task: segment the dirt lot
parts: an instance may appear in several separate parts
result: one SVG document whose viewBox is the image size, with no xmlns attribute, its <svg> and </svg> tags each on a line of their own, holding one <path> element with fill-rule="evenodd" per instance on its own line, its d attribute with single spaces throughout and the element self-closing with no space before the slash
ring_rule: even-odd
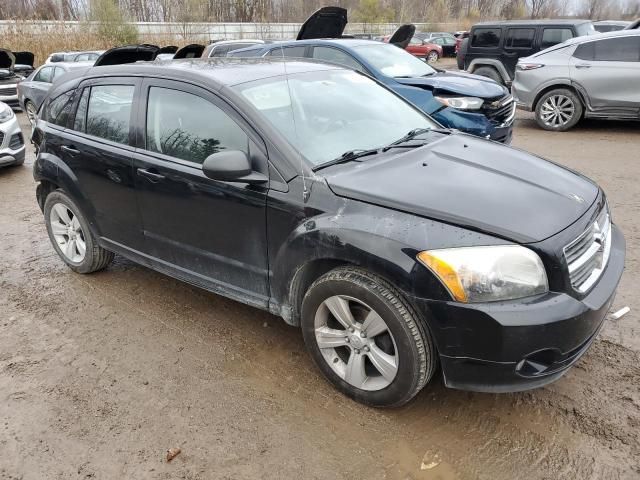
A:
<svg viewBox="0 0 640 480">
<path fill-rule="evenodd" d="M 431 479 L 628 479 L 640 477 L 640 184 L 640 124 L 589 122 L 571 132 L 557 135 L 539 130 L 528 115 L 519 115 L 514 145 L 576 169 L 598 181 L 608 193 L 615 221 L 622 227 L 628 242 L 627 268 L 614 307 L 631 306 L 632 312 L 616 322 L 610 320 L 590 351 L 563 379 L 548 387 L 521 394 L 476 394 L 447 390 L 437 379 L 406 408 L 391 411 L 367 409 L 337 394 L 321 377 L 305 353 L 300 333 L 270 315 L 189 286 L 121 259 L 104 272 L 81 277 L 64 267 L 49 244 L 41 215 L 34 199 L 31 149 L 25 166 L 0 170 L 0 479 L 60 479 L 75 478 L 122 479 L 366 478 Z M 170 464 L 164 461 L 165 450 L 178 446 L 183 450 Z"/>
</svg>

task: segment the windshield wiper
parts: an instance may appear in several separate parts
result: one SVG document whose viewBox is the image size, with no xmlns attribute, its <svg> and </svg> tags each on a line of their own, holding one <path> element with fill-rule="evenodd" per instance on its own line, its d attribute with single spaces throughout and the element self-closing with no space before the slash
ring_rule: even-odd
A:
<svg viewBox="0 0 640 480">
<path fill-rule="evenodd" d="M 334 165 L 347 162 L 352 161 L 365 156 L 376 154 L 382 151 L 378 148 L 374 149 L 370 149 L 366 150 L 362 149 L 350 150 L 345 152 L 338 157 L 334 159 L 320 164 L 312 168 L 312 170 L 315 171 Z"/>
<path fill-rule="evenodd" d="M 452 133 L 451 130 L 440 128 L 416 128 L 407 133 L 405 136 L 382 148 L 381 151 L 385 152 L 392 148 L 398 148 L 402 144 L 422 134 L 429 132 L 435 133 L 450 134 Z M 423 145 L 413 145 L 410 147 L 418 147 Z"/>
</svg>

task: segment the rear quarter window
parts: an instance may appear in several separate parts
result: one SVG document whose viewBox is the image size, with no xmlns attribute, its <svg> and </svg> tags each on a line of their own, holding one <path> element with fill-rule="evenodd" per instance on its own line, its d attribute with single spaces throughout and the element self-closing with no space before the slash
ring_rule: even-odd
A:
<svg viewBox="0 0 640 480">
<path fill-rule="evenodd" d="M 43 116 L 46 121 L 50 123 L 64 127 L 66 127 L 69 118 L 72 112 L 72 109 L 75 90 L 71 90 L 64 93 L 51 100 L 45 110 Z"/>
<path fill-rule="evenodd" d="M 476 28 L 472 33 L 471 45 L 474 47 L 484 48 L 488 48 L 497 47 L 500 42 L 501 32 L 501 28 Z"/>
</svg>

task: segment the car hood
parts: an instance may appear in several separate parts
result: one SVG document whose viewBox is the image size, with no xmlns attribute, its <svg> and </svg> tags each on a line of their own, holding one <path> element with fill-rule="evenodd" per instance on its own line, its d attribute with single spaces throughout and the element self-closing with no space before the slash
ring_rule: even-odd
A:
<svg viewBox="0 0 640 480">
<path fill-rule="evenodd" d="M 572 171 L 522 151 L 462 134 L 451 134 L 439 138 L 427 145 L 398 155 L 335 166 L 327 174 L 326 179 L 330 187 L 337 195 L 411 213 L 490 234 L 520 243 L 529 243 L 543 240 L 566 228 L 584 214 L 598 197 L 599 188 L 588 179 Z"/>
<path fill-rule="evenodd" d="M 321 8 L 313 13 L 302 25 L 297 35 L 296 40 L 304 40 L 324 38 L 340 38 L 343 34 L 345 28 L 348 22 L 346 9 L 341 7 L 328 6 Z"/>
<path fill-rule="evenodd" d="M 9 50 L 0 48 L 0 69 L 10 69 L 14 66 L 15 62 L 15 57 L 13 53 Z"/>
<path fill-rule="evenodd" d="M 414 35 L 416 27 L 412 24 L 404 24 L 399 27 L 391 36 L 388 41 L 388 43 L 393 44 L 405 50 Z"/>
<path fill-rule="evenodd" d="M 437 73 L 426 77 L 395 78 L 396 81 L 402 84 L 426 88 L 433 90 L 444 91 L 456 94 L 478 97 L 485 99 L 496 98 L 502 97 L 509 92 L 506 88 L 487 78 L 462 72 L 452 72 L 438 71 Z"/>
</svg>

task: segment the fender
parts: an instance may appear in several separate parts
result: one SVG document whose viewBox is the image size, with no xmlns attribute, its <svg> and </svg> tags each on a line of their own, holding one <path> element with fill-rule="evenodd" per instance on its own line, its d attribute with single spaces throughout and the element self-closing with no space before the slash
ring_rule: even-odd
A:
<svg viewBox="0 0 640 480">
<path fill-rule="evenodd" d="M 545 81 L 536 89 L 535 93 L 534 100 L 531 106 L 531 110 L 534 111 L 540 98 L 543 94 L 545 90 L 547 90 L 551 88 L 568 86 L 570 87 L 574 85 L 570 78 L 562 77 L 558 78 L 553 78 Z"/>
<path fill-rule="evenodd" d="M 484 66 L 489 66 L 495 68 L 498 72 L 502 78 L 505 83 L 510 83 L 512 79 L 501 61 L 496 59 L 484 58 L 472 60 L 467 69 L 467 72 L 472 73 L 478 68 Z"/>
<path fill-rule="evenodd" d="M 452 246 L 451 239 L 458 239 L 456 246 L 468 246 L 480 241 L 484 244 L 501 243 L 499 239 L 414 215 L 318 191 L 322 189 L 331 190 L 323 179 L 319 179 L 311 186 L 312 193 L 307 205 L 301 206 L 299 212 L 285 212 L 281 218 L 280 213 L 272 204 L 268 209 L 268 229 L 277 224 L 282 231 L 269 231 L 270 286 L 272 299 L 270 308 L 272 312 L 280 315 L 290 324 L 297 325 L 299 321 L 299 304 L 308 286 L 318 277 L 336 266 L 348 264 L 360 267 L 388 280 L 408 297 L 417 297 L 438 300 L 451 300 L 449 293 L 432 272 L 417 262 L 416 255 L 422 250 Z M 297 219 L 286 232 L 281 220 L 285 217 Z M 332 205 L 313 205 L 314 199 L 319 197 L 330 201 Z M 299 190 L 299 185 L 290 185 L 290 191 Z M 277 192 L 271 192 L 275 196 L 282 195 Z M 292 184 L 298 183 L 299 177 Z"/>
</svg>

